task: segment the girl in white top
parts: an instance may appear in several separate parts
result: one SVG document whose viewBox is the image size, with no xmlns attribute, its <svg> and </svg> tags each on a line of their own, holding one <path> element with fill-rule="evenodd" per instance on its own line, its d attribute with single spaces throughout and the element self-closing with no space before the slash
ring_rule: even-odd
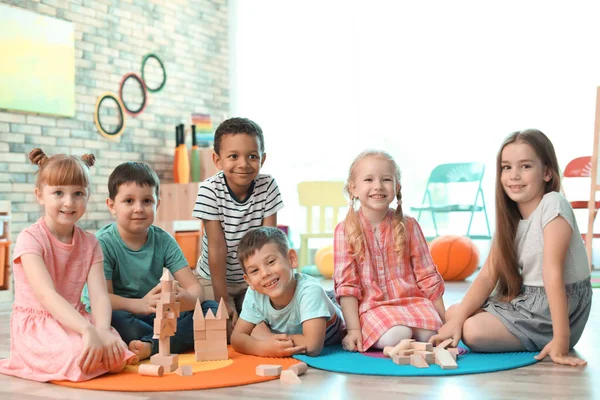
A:
<svg viewBox="0 0 600 400">
<path fill-rule="evenodd" d="M 560 192 L 560 178 L 557 159 L 552 143 L 541 131 L 531 129 L 512 133 L 504 142 L 497 157 L 496 208 L 496 230 L 489 256 L 477 277 L 460 304 L 450 307 L 446 315 L 448 320 L 430 342 L 451 338 L 455 347 L 461 338 L 474 352 L 542 351 L 535 358 L 540 360 L 548 356 L 556 363 L 575 366 L 587 364 L 584 360 L 567 354 L 580 338 L 590 313 L 592 294 L 588 261 L 584 245 L 570 204 Z"/>
</svg>

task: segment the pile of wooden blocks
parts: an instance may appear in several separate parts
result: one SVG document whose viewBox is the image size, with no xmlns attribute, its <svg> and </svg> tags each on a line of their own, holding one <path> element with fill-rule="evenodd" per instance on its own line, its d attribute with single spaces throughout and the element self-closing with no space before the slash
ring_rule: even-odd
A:
<svg viewBox="0 0 600 400">
<path fill-rule="evenodd" d="M 443 369 L 456 369 L 458 366 L 456 361 L 458 356 L 458 348 L 448 348 L 453 339 L 448 339 L 440 343 L 435 348 L 431 343 L 417 342 L 413 339 L 404 339 L 397 345 L 393 347 L 389 346 L 384 348 L 383 352 L 386 357 L 392 358 L 393 362 L 399 365 L 411 365 L 418 368 L 427 368 L 432 364 L 437 364 Z"/>
<path fill-rule="evenodd" d="M 282 365 L 266 364 L 261 364 L 256 367 L 256 374 L 260 376 L 266 377 L 273 376 L 279 376 L 282 383 L 296 384 L 302 382 L 299 376 L 307 372 L 308 368 L 307 363 L 301 362 L 291 366 L 286 370 L 282 370 Z"/>
<path fill-rule="evenodd" d="M 227 337 L 227 319 L 229 318 L 225 303 L 221 297 L 219 307 L 215 316 L 210 309 L 204 317 L 200 302 L 198 299 L 193 316 L 195 361 L 207 361 L 228 360 Z"/>
</svg>

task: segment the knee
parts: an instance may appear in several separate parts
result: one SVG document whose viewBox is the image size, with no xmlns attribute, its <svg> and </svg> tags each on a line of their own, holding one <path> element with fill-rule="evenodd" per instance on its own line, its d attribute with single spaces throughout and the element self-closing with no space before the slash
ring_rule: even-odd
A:
<svg viewBox="0 0 600 400">
<path fill-rule="evenodd" d="M 133 314 L 127 311 L 119 310 L 112 312 L 111 325 L 115 326 L 116 325 L 128 324 L 131 323 L 134 318 Z"/>
<path fill-rule="evenodd" d="M 216 314 L 218 310 L 219 306 L 219 305 L 216 301 L 212 300 L 206 300 L 201 304 L 203 315 L 204 313 L 205 316 L 208 311 L 208 310 L 212 310 L 213 314 Z"/>
<path fill-rule="evenodd" d="M 481 329 L 481 325 L 476 321 L 472 318 L 468 318 L 465 322 L 463 326 L 462 333 L 462 339 L 465 344 L 472 350 L 478 352 L 485 352 L 488 347 L 488 335 L 486 335 L 485 331 Z"/>
</svg>

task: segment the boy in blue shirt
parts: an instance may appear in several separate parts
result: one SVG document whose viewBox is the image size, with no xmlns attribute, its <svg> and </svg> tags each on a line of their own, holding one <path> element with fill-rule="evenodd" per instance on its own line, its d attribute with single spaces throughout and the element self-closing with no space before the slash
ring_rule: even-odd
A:
<svg viewBox="0 0 600 400">
<path fill-rule="evenodd" d="M 242 310 L 231 337 L 231 344 L 236 351 L 247 354 L 270 357 L 286 357 L 303 352 L 311 356 L 319 355 L 324 345 L 339 343 L 343 337 L 344 324 L 341 309 L 335 305 L 316 279 L 293 271 L 298 265 L 297 253 L 288 247 L 287 238 L 281 230 L 273 227 L 261 227 L 247 232 L 239 243 L 238 252 L 239 261 L 244 271 L 244 278 L 249 287 L 243 303 Z M 261 328 L 255 329 L 263 321 L 270 328 L 265 332 L 256 332 Z"/>
<path fill-rule="evenodd" d="M 160 203 L 159 194 L 159 180 L 155 172 L 146 164 L 135 162 L 125 162 L 114 169 L 109 178 L 109 195 L 107 205 L 116 222 L 105 226 L 96 233 L 104 254 L 104 271 L 113 311 L 111 324 L 116 329 L 132 351 L 142 360 L 158 352 L 158 339 L 153 339 L 154 333 L 153 322 L 161 289 L 160 280 L 164 268 L 168 269 L 178 283 L 176 299 L 180 304 L 181 314 L 177 321 L 177 329 L 175 335 L 171 337 L 171 352 L 177 354 L 194 349 L 193 324 L 193 311 L 199 298 L 204 314 L 210 309 L 216 312 L 219 305 L 213 301 L 204 301 L 204 290 L 192 272 L 178 244 L 170 234 L 153 225 L 156 211 Z"/>
</svg>

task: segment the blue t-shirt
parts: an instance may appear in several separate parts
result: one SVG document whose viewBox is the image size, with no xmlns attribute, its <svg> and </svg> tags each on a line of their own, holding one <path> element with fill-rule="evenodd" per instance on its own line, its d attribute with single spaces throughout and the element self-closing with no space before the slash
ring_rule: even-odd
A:
<svg viewBox="0 0 600 400">
<path fill-rule="evenodd" d="M 282 309 L 278 310 L 273 307 L 268 296 L 258 293 L 251 288 L 247 290 L 240 315 L 241 319 L 254 324 L 265 322 L 274 333 L 297 334 L 302 334 L 302 322 L 316 318 L 326 318 L 327 322 L 326 327 L 325 346 L 341 342 L 344 325 L 341 310 L 328 296 L 323 288 L 315 278 L 299 273 L 294 274 L 297 282 L 294 295 L 290 303 Z"/>
<path fill-rule="evenodd" d="M 178 244 L 170 234 L 158 227 L 151 225 L 148 229 L 147 242 L 138 250 L 132 250 L 123 242 L 118 231 L 116 223 L 112 223 L 99 230 L 96 234 L 102 248 L 104 259 L 104 271 L 106 279 L 112 281 L 114 294 L 128 298 L 142 298 L 153 288 L 158 284 L 163 273 L 163 268 L 167 268 L 173 274 L 179 270 L 188 266 L 187 260 Z M 89 296 L 86 284 L 82 296 L 82 301 L 89 310 Z"/>
</svg>

